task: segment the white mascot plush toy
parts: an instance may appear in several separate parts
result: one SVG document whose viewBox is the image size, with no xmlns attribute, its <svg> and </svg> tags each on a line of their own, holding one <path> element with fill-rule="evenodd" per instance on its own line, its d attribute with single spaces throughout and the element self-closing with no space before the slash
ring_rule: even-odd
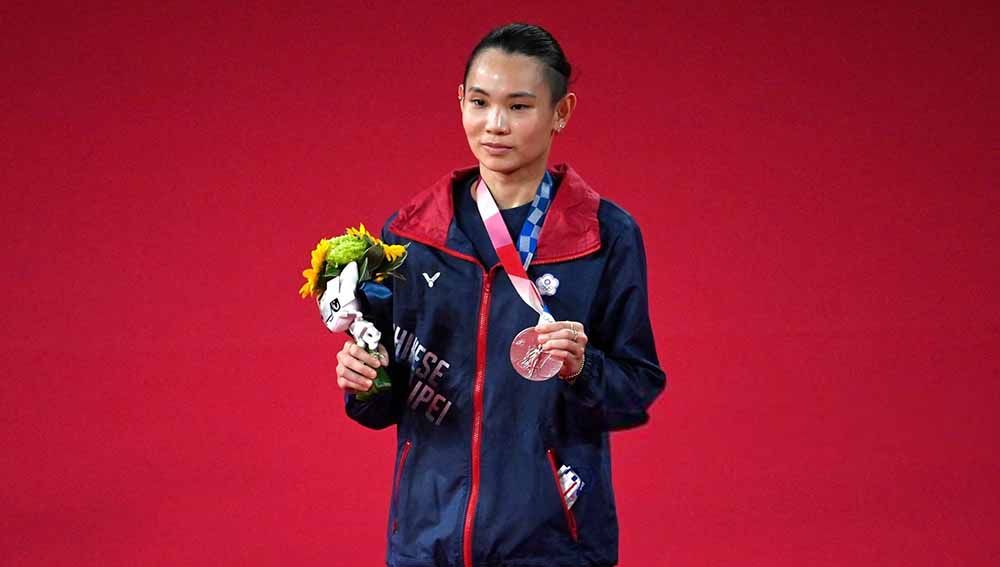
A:
<svg viewBox="0 0 1000 567">
<path fill-rule="evenodd" d="M 339 276 L 332 279 L 327 283 L 326 289 L 318 300 L 318 304 L 322 318 L 330 331 L 335 332 L 347 331 L 356 318 L 361 318 L 360 304 L 355 295 L 359 275 L 356 262 L 352 262 L 343 268 Z"/>
<path fill-rule="evenodd" d="M 330 280 L 323 294 L 319 297 L 318 302 L 320 312 L 325 324 L 331 332 L 348 331 L 355 339 L 357 345 L 365 347 L 370 351 L 376 351 L 379 345 L 381 334 L 372 322 L 364 320 L 360 308 L 360 303 L 357 299 L 355 293 L 359 276 L 356 262 L 352 262 L 343 268 L 339 276 Z"/>
</svg>

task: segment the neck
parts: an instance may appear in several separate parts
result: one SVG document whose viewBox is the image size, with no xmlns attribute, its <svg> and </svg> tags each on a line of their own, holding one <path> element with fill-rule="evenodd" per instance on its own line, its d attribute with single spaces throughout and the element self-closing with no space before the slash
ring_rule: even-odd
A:
<svg viewBox="0 0 1000 567">
<path fill-rule="evenodd" d="M 534 198 L 545 172 L 546 159 L 542 158 L 535 163 L 512 172 L 500 172 L 489 169 L 482 164 L 479 165 L 480 175 L 487 185 L 499 209 L 504 210 L 531 203 Z"/>
</svg>

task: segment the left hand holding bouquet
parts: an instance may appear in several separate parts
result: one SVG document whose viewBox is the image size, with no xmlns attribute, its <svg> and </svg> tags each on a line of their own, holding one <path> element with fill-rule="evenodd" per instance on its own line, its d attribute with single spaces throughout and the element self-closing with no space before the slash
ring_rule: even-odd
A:
<svg viewBox="0 0 1000 567">
<path fill-rule="evenodd" d="M 345 345 L 341 354 L 350 353 L 351 360 L 377 369 L 371 389 L 357 395 L 358 399 L 365 400 L 378 393 L 391 389 L 391 382 L 384 367 L 387 361 L 384 348 L 380 348 L 381 333 L 372 321 L 365 320 L 361 303 L 356 294 L 359 289 L 364 295 L 386 300 L 390 295 L 389 289 L 380 284 L 388 277 L 403 278 L 396 271 L 406 258 L 406 246 L 388 245 L 368 233 L 362 223 L 359 229 L 348 228 L 344 235 L 329 239 L 321 239 L 312 253 L 311 267 L 303 271 L 306 282 L 299 291 L 302 297 L 317 297 L 317 304 L 324 322 L 331 332 L 349 331 L 357 346 L 363 349 L 363 354 L 353 345 Z M 348 366 L 355 373 L 363 376 L 369 372 Z M 381 364 L 371 364 L 377 359 Z M 342 370 L 338 366 L 338 377 Z"/>
</svg>

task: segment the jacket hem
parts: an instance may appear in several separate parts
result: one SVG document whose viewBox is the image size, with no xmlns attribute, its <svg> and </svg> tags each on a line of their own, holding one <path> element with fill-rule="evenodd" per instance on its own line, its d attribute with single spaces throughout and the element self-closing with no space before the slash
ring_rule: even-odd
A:
<svg viewBox="0 0 1000 567">
<path fill-rule="evenodd" d="M 515 560 L 509 560 L 478 562 L 473 567 L 614 567 L 618 565 L 618 561 L 606 562 L 580 562 L 579 558 L 574 557 L 556 558 L 547 557 L 535 559 L 527 558 Z M 397 560 L 386 562 L 387 567 L 462 567 L 462 561 L 445 565 L 432 561 Z"/>
</svg>

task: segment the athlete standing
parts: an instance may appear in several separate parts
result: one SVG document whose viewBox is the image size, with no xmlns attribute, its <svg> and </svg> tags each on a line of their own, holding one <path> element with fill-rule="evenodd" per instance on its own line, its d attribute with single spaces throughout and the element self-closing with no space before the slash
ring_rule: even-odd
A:
<svg viewBox="0 0 1000 567">
<path fill-rule="evenodd" d="M 455 170 L 412 199 L 387 221 L 381 236 L 389 244 L 409 244 L 407 257 L 389 300 L 362 297 L 382 331 L 385 354 L 381 361 L 348 341 L 337 355 L 337 383 L 345 392 L 347 414 L 367 428 L 397 427 L 397 453 L 387 530 L 387 564 L 392 567 L 508 565 L 517 566 L 601 566 L 618 564 L 618 527 L 611 475 L 609 432 L 641 425 L 648 420 L 647 410 L 666 384 L 658 362 L 648 311 L 645 252 L 638 227 L 627 212 L 601 197 L 568 165 L 547 166 L 553 140 L 567 128 L 578 99 L 568 88 L 572 69 L 557 41 L 541 27 L 512 23 L 492 31 L 472 50 L 458 94 L 463 126 L 477 166 Z M 393 380 L 393 389 L 361 402 L 354 395 L 369 388 L 377 367 L 385 364 Z"/>
</svg>

